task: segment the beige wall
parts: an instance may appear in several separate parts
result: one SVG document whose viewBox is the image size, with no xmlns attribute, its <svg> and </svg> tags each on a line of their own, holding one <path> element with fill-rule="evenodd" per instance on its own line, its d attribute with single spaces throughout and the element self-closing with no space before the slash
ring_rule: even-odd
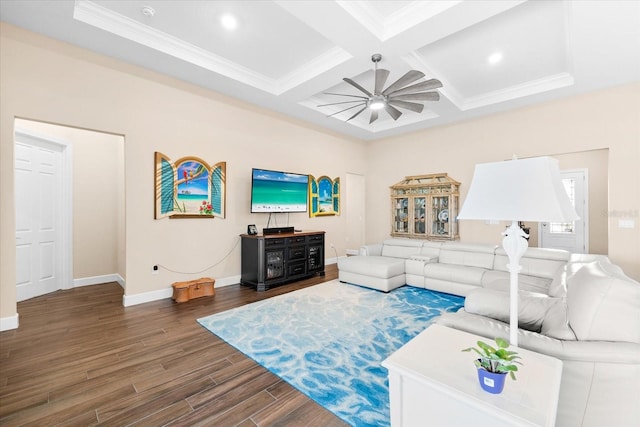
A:
<svg viewBox="0 0 640 427">
<path fill-rule="evenodd" d="M 151 275 L 151 265 L 160 264 L 179 272 L 196 272 L 219 263 L 199 275 L 223 278 L 240 274 L 239 234 L 246 232 L 247 224 L 254 223 L 260 228 L 266 226 L 268 214 L 250 214 L 250 174 L 252 166 L 343 178 L 347 172 L 365 174 L 364 142 L 332 134 L 194 86 L 64 44 L 5 24 L 1 24 L 0 57 L 0 240 L 0 318 L 13 316 L 16 312 L 13 192 L 13 120 L 19 117 L 124 135 L 126 228 L 126 295 L 133 295 L 168 288 L 172 282 L 195 278 L 191 275 L 162 271 L 157 275 Z M 221 161 L 227 161 L 227 219 L 153 220 L 154 182 L 153 157 L 156 150 L 174 159 L 193 154 L 212 164 Z M 297 228 L 326 231 L 327 243 L 334 243 L 339 254 L 345 253 L 346 216 L 309 218 L 307 214 L 291 214 L 288 222 Z M 287 216 L 279 213 L 277 220 L 279 225 L 286 225 Z"/>
<path fill-rule="evenodd" d="M 640 217 L 640 84 L 624 86 L 453 125 L 435 128 L 394 138 L 367 143 L 339 136 L 194 86 L 27 32 L 9 25 L 0 24 L 0 319 L 15 315 L 15 264 L 13 195 L 13 118 L 19 117 L 124 135 L 125 224 L 116 224 L 118 230 L 126 229 L 125 254 L 116 254 L 118 267 L 126 263 L 127 296 L 167 288 L 173 281 L 190 279 L 193 275 L 166 272 L 151 276 L 151 265 L 160 264 L 177 271 L 194 272 L 218 264 L 202 273 L 219 279 L 240 274 L 239 236 L 250 222 L 265 227 L 267 214 L 249 214 L 249 191 L 251 166 L 298 172 L 344 178 L 347 173 L 366 174 L 366 240 L 372 243 L 390 235 L 389 186 L 408 175 L 445 171 L 462 183 L 462 201 L 466 194 L 475 163 L 509 159 L 514 153 L 522 157 L 542 155 L 561 155 L 608 149 L 608 251 L 611 258 L 635 278 L 640 278 Z M 153 220 L 153 153 L 159 151 L 174 159 L 191 154 L 210 162 L 227 161 L 227 219 Z M 327 243 L 334 243 L 340 255 L 345 253 L 346 215 L 310 219 L 306 214 L 291 214 L 288 223 L 299 228 L 327 231 Z M 500 242 L 497 227 L 467 220 L 460 225 L 463 241 Z M 616 224 L 627 215 L 636 221 L 633 229 L 619 229 Z M 279 214 L 278 225 L 286 225 L 287 217 Z"/>
<path fill-rule="evenodd" d="M 510 159 L 514 153 L 522 158 L 550 154 L 559 160 L 561 169 L 588 168 L 599 178 L 598 182 L 591 181 L 590 189 L 595 192 L 590 217 L 597 227 L 591 230 L 591 248 L 598 252 L 605 252 L 631 276 L 640 280 L 640 83 L 600 91 L 460 123 L 373 142 L 367 146 L 367 242 L 375 242 L 387 237 L 390 231 L 390 216 L 389 187 L 407 175 L 446 172 L 453 178 L 461 182 L 461 204 L 468 191 L 475 164 Z M 487 225 L 480 221 L 460 221 L 461 241 L 500 243 L 503 225 Z M 618 219 L 634 219 L 635 229 L 618 228 Z M 608 186 L 608 206 L 603 203 L 603 186 Z M 602 165 L 604 151 L 608 153 L 608 166 Z M 603 230 L 602 220 L 603 212 L 609 212 L 605 216 L 607 232 Z"/>
<path fill-rule="evenodd" d="M 119 262 L 120 258 L 124 259 L 124 246 L 125 242 L 124 229 L 118 225 L 124 222 L 124 193 L 123 150 L 124 138 L 119 135 L 108 134 L 20 119 L 15 119 L 15 126 L 68 142 L 72 145 L 73 209 L 73 280 L 111 274 L 118 274 L 124 278 L 125 274 L 124 262 Z"/>
</svg>

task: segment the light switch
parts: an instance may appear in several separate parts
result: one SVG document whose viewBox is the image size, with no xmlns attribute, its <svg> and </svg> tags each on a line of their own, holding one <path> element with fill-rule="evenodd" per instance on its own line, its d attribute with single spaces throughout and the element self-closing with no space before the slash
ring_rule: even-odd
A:
<svg viewBox="0 0 640 427">
<path fill-rule="evenodd" d="M 620 228 L 624 228 L 631 229 L 635 228 L 635 221 L 631 219 L 625 220 L 620 219 L 618 222 L 618 227 Z"/>
</svg>

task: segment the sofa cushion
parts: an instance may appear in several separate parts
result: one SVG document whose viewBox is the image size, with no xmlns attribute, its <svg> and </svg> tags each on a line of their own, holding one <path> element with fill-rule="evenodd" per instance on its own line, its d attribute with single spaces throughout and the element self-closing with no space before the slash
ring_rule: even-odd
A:
<svg viewBox="0 0 640 427">
<path fill-rule="evenodd" d="M 425 278 L 430 278 L 466 284 L 481 285 L 482 277 L 487 270 L 483 268 L 439 263 L 427 263 L 424 268 L 424 272 Z"/>
<path fill-rule="evenodd" d="M 619 269 L 611 264 L 600 261 L 596 261 L 582 267 L 573 275 L 567 278 L 567 309 L 570 326 L 579 340 L 593 340 L 620 341 L 640 343 L 640 284 L 624 275 L 619 273 Z"/>
<path fill-rule="evenodd" d="M 404 259 L 379 256 L 354 256 L 338 259 L 338 268 L 339 270 L 365 276 L 370 276 L 382 278 L 388 278 L 400 275 L 404 275 L 405 270 Z"/>
<path fill-rule="evenodd" d="M 447 242 L 442 245 L 440 250 L 439 259 L 440 263 L 484 268 L 485 269 L 492 269 L 494 260 L 495 245 L 465 244 L 457 242 Z"/>
<path fill-rule="evenodd" d="M 439 255 L 442 244 L 442 242 L 424 241 L 419 255 L 432 258 L 434 257 L 438 257 Z"/>
<path fill-rule="evenodd" d="M 540 333 L 549 337 L 565 341 L 576 341 L 576 336 L 572 329 L 570 328 L 567 310 L 566 299 L 564 298 L 554 298 L 558 301 L 549 308 L 542 323 Z"/>
<path fill-rule="evenodd" d="M 385 257 L 389 257 L 406 259 L 413 255 L 419 255 L 423 242 L 419 240 L 401 239 L 386 239 L 383 243 L 381 256 Z"/>
<path fill-rule="evenodd" d="M 531 276 L 523 274 L 518 274 L 518 287 L 519 291 L 533 292 L 536 293 L 548 294 L 548 290 L 552 280 L 543 277 Z M 510 288 L 510 273 L 503 271 L 489 270 L 482 276 L 482 287 L 489 289 L 493 289 L 508 292 Z"/>
<path fill-rule="evenodd" d="M 548 294 L 553 297 L 561 298 L 566 296 L 566 279 L 569 272 L 570 265 L 568 264 L 561 267 L 557 270 L 551 283 L 548 290 Z"/>
<path fill-rule="evenodd" d="M 438 263 L 438 257 L 430 257 L 418 255 L 414 255 L 405 261 L 405 273 L 415 275 L 424 276 L 424 268 L 425 264 L 430 263 Z"/>
<path fill-rule="evenodd" d="M 465 311 L 475 314 L 486 316 L 506 323 L 510 323 L 510 293 L 496 290 L 480 288 L 472 291 L 465 297 Z M 518 324 L 519 328 L 536 332 L 540 331 L 544 318 L 549 307 L 555 304 L 556 300 L 545 295 L 541 294 L 529 294 L 527 295 L 519 294 L 518 301 Z"/>
<path fill-rule="evenodd" d="M 537 248 L 528 248 L 521 258 L 519 263 L 521 267 L 520 274 L 532 276 L 545 277 L 543 278 L 553 279 L 558 269 L 565 265 L 571 256 L 570 252 L 564 250 Z M 509 272 L 508 268 L 509 260 L 503 248 L 497 248 L 493 268 L 498 271 Z"/>
</svg>

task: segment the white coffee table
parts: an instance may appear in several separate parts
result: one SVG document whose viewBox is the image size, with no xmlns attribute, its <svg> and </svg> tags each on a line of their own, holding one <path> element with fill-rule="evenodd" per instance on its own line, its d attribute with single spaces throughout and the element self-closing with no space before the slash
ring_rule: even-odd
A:
<svg viewBox="0 0 640 427">
<path fill-rule="evenodd" d="M 439 325 L 432 325 L 394 353 L 381 364 L 389 370 L 389 383 L 392 427 L 457 426 L 554 426 L 562 371 L 562 362 L 558 359 L 519 348 L 515 349 L 523 359 L 515 381 L 507 377 L 504 391 L 496 396 L 481 389 L 473 361 L 477 358 L 475 352 L 461 352 L 465 348 L 475 346 L 479 339 L 491 344 L 489 339 Z"/>
</svg>

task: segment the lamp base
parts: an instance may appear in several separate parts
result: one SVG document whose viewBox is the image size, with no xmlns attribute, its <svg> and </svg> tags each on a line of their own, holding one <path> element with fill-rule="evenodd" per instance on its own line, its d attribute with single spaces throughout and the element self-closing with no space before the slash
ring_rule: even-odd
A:
<svg viewBox="0 0 640 427">
<path fill-rule="evenodd" d="M 525 252 L 528 246 L 527 240 L 528 236 L 518 225 L 517 221 L 513 221 L 511 225 L 502 233 L 504 236 L 502 243 L 509 260 L 507 267 L 510 273 L 510 344 L 517 347 L 518 325 L 518 274 L 521 269 L 520 262 L 521 257 Z"/>
</svg>

